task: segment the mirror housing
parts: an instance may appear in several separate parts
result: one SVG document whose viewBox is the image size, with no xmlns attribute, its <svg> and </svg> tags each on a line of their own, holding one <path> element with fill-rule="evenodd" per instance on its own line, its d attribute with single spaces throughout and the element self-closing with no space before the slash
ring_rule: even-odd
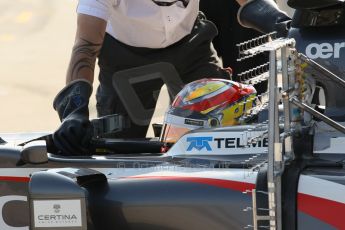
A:
<svg viewBox="0 0 345 230">
<path fill-rule="evenodd" d="M 40 140 L 36 141 L 33 141 L 28 143 L 24 145 L 23 149 L 21 151 L 21 159 L 24 163 L 35 164 L 40 164 L 48 162 L 47 148 L 46 143 L 44 140 Z"/>
</svg>

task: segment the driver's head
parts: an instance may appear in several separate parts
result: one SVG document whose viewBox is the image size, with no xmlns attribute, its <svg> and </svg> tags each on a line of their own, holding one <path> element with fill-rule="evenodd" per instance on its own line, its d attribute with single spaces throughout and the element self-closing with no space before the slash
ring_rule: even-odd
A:
<svg viewBox="0 0 345 230">
<path fill-rule="evenodd" d="M 247 111 L 252 108 L 254 99 L 256 95 L 256 91 L 253 86 L 241 84 L 230 80 L 218 79 L 205 79 L 207 78 L 195 81 L 188 84 L 180 91 L 169 108 L 165 115 L 161 137 L 161 141 L 167 143 L 175 143 L 182 135 L 191 130 L 199 128 L 208 128 L 224 126 L 229 126 L 238 124 L 238 119 Z"/>
</svg>

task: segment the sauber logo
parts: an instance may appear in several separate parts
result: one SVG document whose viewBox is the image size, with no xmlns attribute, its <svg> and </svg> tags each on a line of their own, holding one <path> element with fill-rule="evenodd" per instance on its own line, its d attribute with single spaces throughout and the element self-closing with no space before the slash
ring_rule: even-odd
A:
<svg viewBox="0 0 345 230">
<path fill-rule="evenodd" d="M 212 150 L 210 145 L 209 142 L 210 141 L 214 140 L 213 139 L 212 137 L 188 137 L 187 140 L 187 142 L 190 142 L 190 144 L 188 148 L 187 147 L 187 151 L 190 151 L 194 149 L 194 148 L 200 151 L 201 150 L 205 148 L 206 148 L 207 151 L 211 151 Z"/>
<path fill-rule="evenodd" d="M 3 230 L 29 230 L 29 228 L 28 226 L 24 227 L 13 227 L 8 225 L 4 220 L 3 215 L 4 207 L 8 202 L 15 201 L 27 201 L 27 197 L 25 196 L 21 196 L 9 195 L 7 196 L 0 196 L 0 213 L 2 213 L 1 217 L 0 218 L 0 229 Z"/>
<path fill-rule="evenodd" d="M 340 42 L 342 43 L 333 43 L 335 44 L 327 43 L 323 43 L 319 44 L 317 43 L 313 43 L 309 44 L 306 48 L 305 53 L 309 58 L 314 59 L 320 58 L 323 59 L 327 59 L 332 57 L 336 59 L 340 58 L 340 55 L 341 49 L 345 47 L 345 42 Z"/>
</svg>

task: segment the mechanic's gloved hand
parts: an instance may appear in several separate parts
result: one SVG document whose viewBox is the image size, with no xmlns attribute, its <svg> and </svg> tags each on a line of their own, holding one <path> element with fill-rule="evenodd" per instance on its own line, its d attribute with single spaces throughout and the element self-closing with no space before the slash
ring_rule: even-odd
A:
<svg viewBox="0 0 345 230">
<path fill-rule="evenodd" d="M 92 86 L 87 80 L 78 80 L 72 82 L 60 91 L 58 95 L 55 98 L 53 104 L 54 108 L 58 113 L 59 117 L 62 122 L 59 128 L 54 133 L 52 137 L 55 147 L 61 151 L 59 154 L 64 155 L 89 155 L 89 146 L 93 131 L 92 126 L 89 120 L 89 112 L 88 108 L 89 98 L 92 92 Z"/>
<path fill-rule="evenodd" d="M 288 33 L 290 26 L 291 18 L 284 12 L 279 9 L 276 3 L 272 0 L 247 0 L 249 1 L 239 8 L 237 16 L 238 21 L 242 26 L 254 29 L 261 32 L 266 33 L 277 31 L 277 37 L 286 37 Z"/>
</svg>

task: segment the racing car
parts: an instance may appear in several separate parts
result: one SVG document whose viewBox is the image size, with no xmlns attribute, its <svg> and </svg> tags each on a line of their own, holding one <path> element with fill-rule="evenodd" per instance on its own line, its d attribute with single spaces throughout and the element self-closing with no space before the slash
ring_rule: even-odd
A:
<svg viewBox="0 0 345 230">
<path fill-rule="evenodd" d="M 52 145 L 49 133 L 43 134 L 2 135 L 0 150 L 0 209 L 2 213 L 0 220 L 0 230 L 86 229 L 239 229 L 345 229 L 343 218 L 345 211 L 345 193 L 344 144 L 345 136 L 343 98 L 339 93 L 345 85 L 344 77 L 345 59 L 340 59 L 342 46 L 340 40 L 344 32 L 339 30 L 331 37 L 319 30 L 329 31 L 328 25 L 343 27 L 344 20 L 338 21 L 339 16 L 325 22 L 323 17 L 337 12 L 342 16 L 345 8 L 339 8 L 340 1 L 319 1 L 321 7 L 298 5 L 289 38 L 276 38 L 271 34 L 239 44 L 240 60 L 249 58 L 263 52 L 269 53 L 269 70 L 260 66 L 239 75 L 242 82 L 252 84 L 269 81 L 268 93 L 257 96 L 254 108 L 242 118 L 243 125 L 194 130 L 185 134 L 165 153 L 161 154 L 162 143 L 154 137 L 141 140 L 125 140 L 111 137 L 108 132 L 121 129 L 121 117 L 115 116 L 94 122 L 97 128 L 94 140 L 94 153 L 89 156 L 64 157 L 57 154 Z M 160 79 L 167 84 L 165 74 L 172 74 L 171 66 L 151 66 L 120 73 L 115 79 L 127 79 L 128 73 L 138 80 L 120 82 L 128 92 L 136 93 L 130 82 L 138 83 L 142 79 Z M 152 112 L 142 107 L 142 113 L 131 113 L 142 121 Z M 332 52 L 324 42 L 327 36 L 327 43 L 334 44 Z M 311 28 L 305 30 L 306 22 Z"/>
</svg>

